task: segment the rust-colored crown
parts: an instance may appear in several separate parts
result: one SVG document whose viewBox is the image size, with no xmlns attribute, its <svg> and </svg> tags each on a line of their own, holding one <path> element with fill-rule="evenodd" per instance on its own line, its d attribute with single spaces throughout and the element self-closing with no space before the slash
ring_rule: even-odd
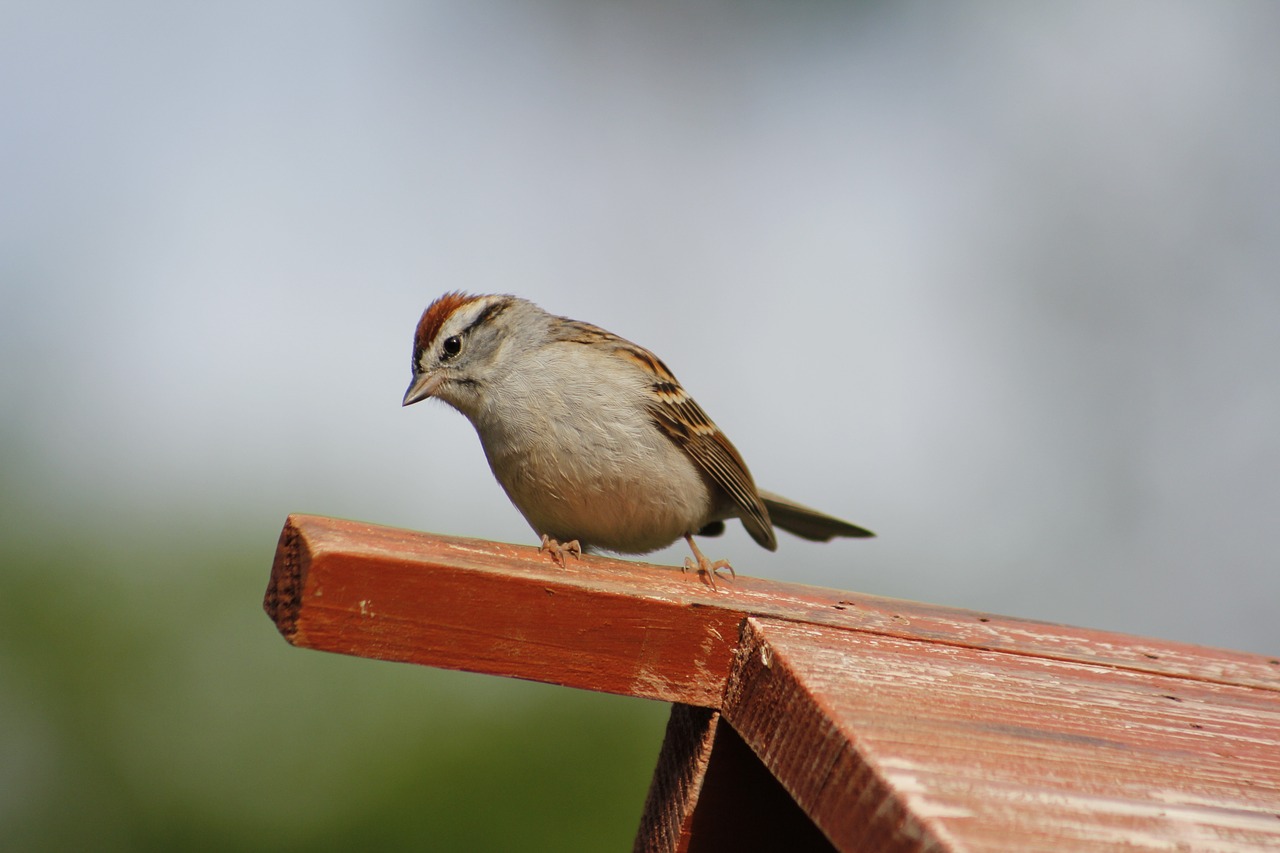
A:
<svg viewBox="0 0 1280 853">
<path fill-rule="evenodd" d="M 419 321 L 415 336 L 415 353 L 421 353 L 429 346 L 439 332 L 446 319 L 464 305 L 475 300 L 479 297 L 459 291 L 454 291 L 442 295 L 427 307 Z"/>
</svg>

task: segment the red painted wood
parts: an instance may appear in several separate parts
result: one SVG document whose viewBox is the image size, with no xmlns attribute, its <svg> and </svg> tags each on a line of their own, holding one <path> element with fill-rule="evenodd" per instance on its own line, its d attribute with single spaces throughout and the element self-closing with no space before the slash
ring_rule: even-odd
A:
<svg viewBox="0 0 1280 853">
<path fill-rule="evenodd" d="M 1280 694 L 1270 690 L 1088 663 L 1070 662 L 767 619 L 751 619 L 722 714 L 841 851 L 1248 850 L 1280 848 Z"/>
<path fill-rule="evenodd" d="M 693 812 L 701 794 L 720 717 L 719 711 L 677 703 L 673 705 L 656 769 L 653 776 L 633 849 L 634 853 L 688 853 Z"/>
<path fill-rule="evenodd" d="M 719 706 L 744 617 L 753 615 L 976 649 L 1001 650 L 1034 657 L 1096 664 L 1204 681 L 1241 684 L 1280 691 L 1280 659 L 1047 624 L 741 576 L 714 589 L 673 567 L 590 556 L 562 568 L 532 547 L 444 537 L 324 517 L 293 515 L 282 532 L 264 606 L 287 639 L 295 645 L 355 655 L 497 674 L 708 707 Z"/>
<path fill-rule="evenodd" d="M 832 853 L 833 847 L 731 727 L 724 723 L 718 711 L 676 703 L 673 708 L 634 847 L 635 853 L 718 853 L 722 851 L 786 851 L 790 853 Z"/>
<path fill-rule="evenodd" d="M 710 588 L 675 568 L 591 556 L 561 569 L 534 548 L 444 537 L 340 520 L 291 515 L 281 536 L 264 607 L 290 643 L 309 648 L 510 676 L 720 709 L 720 713 L 683 709 L 706 723 L 670 740 L 660 767 L 676 773 L 650 794 L 662 811 L 637 841 L 637 849 L 716 849 L 714 839 L 760 839 L 733 822 L 735 801 L 766 827 L 795 803 L 840 851 L 1237 850 L 1280 848 L 1280 659 L 1047 624 L 745 577 Z M 762 767 L 790 793 L 781 797 Z"/>
<path fill-rule="evenodd" d="M 326 651 L 535 680 L 580 688 L 712 707 L 718 705 L 739 631 L 740 613 L 697 605 L 704 594 L 697 579 L 672 570 L 619 572 L 616 561 L 589 559 L 561 568 L 534 548 L 439 537 L 371 525 L 294 515 L 282 535 L 264 606 L 291 644 Z"/>
</svg>

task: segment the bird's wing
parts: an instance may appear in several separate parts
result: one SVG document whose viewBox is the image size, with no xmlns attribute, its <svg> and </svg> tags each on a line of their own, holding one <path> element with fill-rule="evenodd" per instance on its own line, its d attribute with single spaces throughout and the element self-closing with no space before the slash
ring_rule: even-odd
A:
<svg viewBox="0 0 1280 853">
<path fill-rule="evenodd" d="M 618 355 L 631 359 L 651 382 L 650 414 L 659 428 L 679 447 L 732 499 L 747 530 L 755 541 L 769 550 L 776 550 L 777 543 L 768 511 L 759 496 L 750 473 L 737 450 L 694 400 L 687 393 L 664 363 L 651 352 L 599 327 L 563 318 L 566 322 L 562 339 L 579 343 L 614 344 Z"/>
</svg>

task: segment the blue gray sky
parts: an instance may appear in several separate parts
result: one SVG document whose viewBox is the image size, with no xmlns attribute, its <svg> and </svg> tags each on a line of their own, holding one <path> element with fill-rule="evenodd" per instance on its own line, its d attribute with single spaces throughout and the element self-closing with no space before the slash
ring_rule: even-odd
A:
<svg viewBox="0 0 1280 853">
<path fill-rule="evenodd" d="M 292 510 L 517 542 L 535 539 L 491 477 L 470 425 L 440 404 L 401 410 L 414 323 L 425 304 L 447 289 L 512 292 L 655 349 L 740 448 L 761 485 L 877 530 L 878 540 L 815 545 L 784 537 L 776 555 L 759 550 L 737 526 L 707 549 L 748 574 L 1269 653 L 1280 651 L 1280 568 L 1274 536 L 1280 514 L 1280 68 L 1278 7 L 1262 2 L 903 3 L 559 2 L 107 4 L 8 2 L 0 14 L 0 446 L 31 516 L 55 512 L 144 532 L 156 518 L 212 519 L 264 537 L 263 582 L 274 533 Z"/>
</svg>

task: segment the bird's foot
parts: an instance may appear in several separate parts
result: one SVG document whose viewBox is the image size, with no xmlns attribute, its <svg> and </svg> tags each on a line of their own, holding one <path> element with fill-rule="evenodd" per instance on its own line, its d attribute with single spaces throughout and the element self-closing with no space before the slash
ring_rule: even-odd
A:
<svg viewBox="0 0 1280 853">
<path fill-rule="evenodd" d="M 582 549 L 578 540 L 573 540 L 563 544 L 546 534 L 542 534 L 539 552 L 550 554 L 554 562 L 563 568 L 566 564 L 567 555 L 571 555 L 580 560 L 582 555 Z"/>
<path fill-rule="evenodd" d="M 711 561 L 704 555 L 696 545 L 691 535 L 686 534 L 685 538 L 694 554 L 692 558 L 685 558 L 682 570 L 686 573 L 691 570 L 696 572 L 700 578 L 712 588 L 716 589 L 716 579 L 721 571 L 727 570 L 730 576 L 736 580 L 736 573 L 728 561 L 724 560 Z"/>
</svg>

